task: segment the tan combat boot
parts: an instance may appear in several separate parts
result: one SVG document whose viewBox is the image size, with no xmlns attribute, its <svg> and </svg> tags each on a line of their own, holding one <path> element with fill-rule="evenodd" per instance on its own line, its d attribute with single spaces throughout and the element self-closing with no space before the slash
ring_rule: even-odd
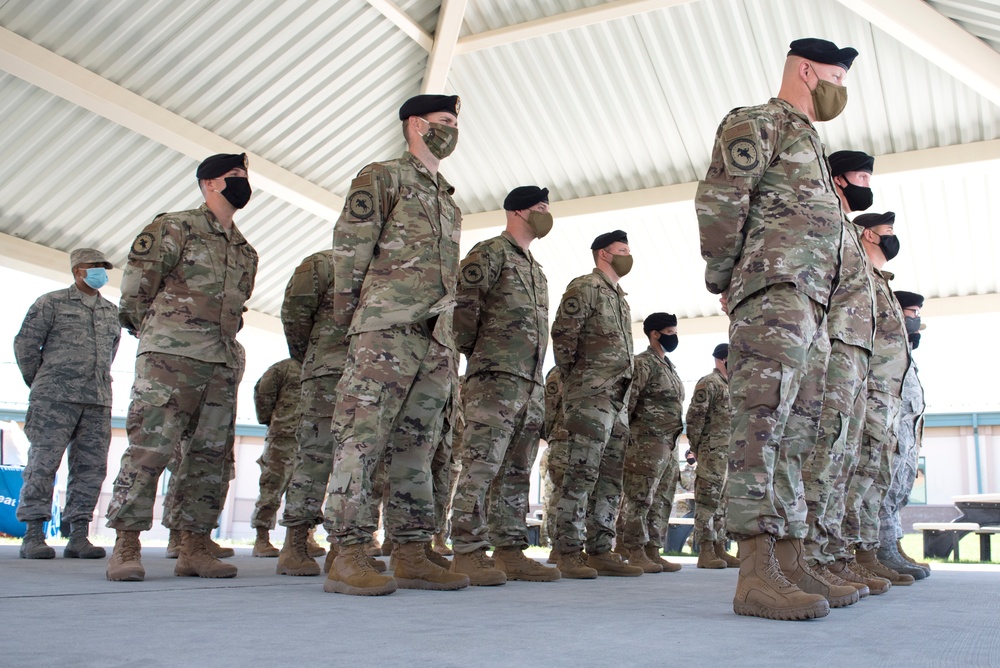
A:
<svg viewBox="0 0 1000 668">
<path fill-rule="evenodd" d="M 751 538 L 739 541 L 740 568 L 736 594 L 733 603 L 734 612 L 739 615 L 760 617 L 777 620 L 804 620 L 824 617 L 829 614 L 829 604 L 823 596 L 803 592 L 784 576 L 774 555 L 774 537 L 770 534 L 760 534 Z"/>
<path fill-rule="evenodd" d="M 387 538 L 383 543 L 381 547 L 381 556 L 391 557 L 394 549 L 394 542 L 390 539 Z M 371 556 L 377 556 L 376 554 Z"/>
<path fill-rule="evenodd" d="M 252 551 L 252 557 L 269 558 L 273 558 L 279 556 L 279 550 L 271 544 L 269 537 L 269 530 L 265 527 L 257 527 L 257 536 Z"/>
<path fill-rule="evenodd" d="M 365 549 L 368 560 L 369 566 L 379 573 L 385 573 L 387 568 L 385 563 L 375 558 L 373 554 L 373 549 L 370 542 Z M 339 553 L 339 549 L 338 544 L 331 542 L 330 549 L 326 556 L 322 570 L 324 574 L 328 574 L 331 567 L 336 557 Z"/>
<path fill-rule="evenodd" d="M 716 557 L 717 557 L 725 562 L 728 568 L 738 568 L 740 564 L 739 559 L 729 554 L 726 550 L 725 545 L 725 541 L 717 541 L 713 543 Z"/>
<path fill-rule="evenodd" d="M 276 568 L 276 574 L 294 576 L 320 576 L 320 567 L 308 553 L 307 540 L 309 526 L 305 525 L 287 526 L 284 544 L 278 556 L 278 562 Z"/>
<path fill-rule="evenodd" d="M 409 542 L 407 543 L 397 543 L 393 550 L 396 563 L 394 575 L 398 587 L 406 589 L 445 590 L 456 590 L 466 588 L 470 583 L 470 578 L 463 574 L 451 572 L 427 560 L 427 542 Z"/>
<path fill-rule="evenodd" d="M 558 564 L 559 558 L 559 554 L 553 546 L 550 550 L 546 563 L 551 564 Z"/>
<path fill-rule="evenodd" d="M 493 553 L 493 558 L 496 568 L 504 572 L 508 580 L 516 580 L 538 582 L 548 582 L 560 580 L 561 575 L 558 569 L 544 566 L 533 559 L 526 557 L 521 549 L 514 547 L 496 548 Z"/>
<path fill-rule="evenodd" d="M 801 539 L 785 538 L 776 541 L 774 551 L 779 567 L 786 578 L 803 592 L 820 595 L 827 599 L 831 608 L 845 607 L 856 603 L 860 597 L 857 589 L 852 586 L 834 584 L 826 580 L 804 560 Z"/>
<path fill-rule="evenodd" d="M 73 522 L 71 525 L 71 533 L 69 541 L 64 549 L 64 558 L 96 559 L 106 557 L 106 551 L 103 547 L 95 546 L 88 540 L 89 524 L 85 522 Z"/>
<path fill-rule="evenodd" d="M 169 532 L 168 543 L 165 556 L 169 559 L 177 559 L 179 555 L 181 547 L 181 531 L 179 530 L 170 529 Z"/>
<path fill-rule="evenodd" d="M 31 559 L 53 559 L 56 551 L 45 543 L 44 528 L 44 520 L 27 521 L 27 529 L 22 541 L 19 553 L 20 558 Z"/>
<path fill-rule="evenodd" d="M 598 571 L 587 564 L 587 558 L 581 550 L 558 555 L 557 567 L 563 577 L 570 579 L 594 579 L 598 577 Z"/>
<path fill-rule="evenodd" d="M 699 544 L 699 550 L 697 564 L 697 568 L 712 569 L 723 569 L 727 568 L 726 562 L 716 556 L 714 543 L 710 541 L 701 541 Z"/>
<path fill-rule="evenodd" d="M 434 550 L 431 542 L 422 543 L 425 547 L 425 554 L 428 560 L 438 566 L 447 570 L 451 568 L 452 562 L 442 555 Z"/>
<path fill-rule="evenodd" d="M 382 556 L 382 545 L 376 535 L 372 534 L 372 542 L 368 544 L 367 548 L 367 552 L 369 556 L 375 557 Z"/>
<path fill-rule="evenodd" d="M 676 572 L 681 570 L 681 564 L 671 562 L 663 558 L 660 553 L 660 548 L 654 545 L 647 544 L 644 549 L 645 553 L 650 560 L 662 566 L 662 572 Z"/>
<path fill-rule="evenodd" d="M 920 562 L 907 555 L 903 548 L 901 540 L 897 540 L 896 544 L 897 546 L 897 550 L 902 558 L 906 561 L 919 567 L 925 570 L 928 576 L 930 575 L 930 563 Z"/>
<path fill-rule="evenodd" d="M 327 550 L 318 544 L 315 540 L 314 535 L 316 527 L 314 525 L 307 534 L 307 551 L 310 557 L 320 557 L 326 555 Z"/>
<path fill-rule="evenodd" d="M 145 572 L 141 562 L 141 547 L 139 539 L 140 531 L 130 531 L 118 530 L 115 544 L 112 555 L 108 563 L 106 574 L 107 579 L 111 581 L 143 581 Z"/>
<path fill-rule="evenodd" d="M 495 568 L 487 560 L 485 548 L 481 548 L 469 553 L 456 553 L 450 565 L 451 572 L 467 575 L 472 586 L 496 586 L 505 584 L 507 579 L 504 572 Z"/>
<path fill-rule="evenodd" d="M 879 595 L 888 591 L 891 587 L 889 580 L 876 576 L 854 563 L 849 563 L 842 560 L 838 560 L 827 567 L 830 572 L 844 580 L 855 585 L 859 584 L 863 584 L 868 588 L 871 595 Z"/>
<path fill-rule="evenodd" d="M 338 544 L 332 542 L 323 564 L 322 571 L 324 574 L 328 574 L 336 557 L 339 553 L 339 549 Z"/>
<path fill-rule="evenodd" d="M 818 572 L 822 576 L 824 580 L 833 584 L 844 586 L 853 586 L 858 592 L 859 600 L 867 597 L 870 593 L 870 589 L 866 584 L 845 579 L 839 575 L 833 572 L 829 569 L 829 565 L 823 564 L 818 564 L 813 566 L 814 571 Z"/>
<path fill-rule="evenodd" d="M 218 559 L 229 558 L 235 556 L 235 552 L 233 548 L 226 547 L 222 546 L 214 541 L 210 534 L 206 534 L 206 548 L 212 556 Z"/>
<path fill-rule="evenodd" d="M 621 557 L 621 555 L 610 552 L 598 554 L 588 554 L 587 559 L 587 565 L 596 570 L 598 575 L 603 576 L 636 577 L 643 575 L 643 568 L 628 565 Z"/>
<path fill-rule="evenodd" d="M 205 578 L 231 578 L 237 576 L 237 567 L 230 564 L 225 564 L 212 554 L 209 547 L 209 534 L 183 531 L 181 539 L 181 550 L 174 571 L 175 576 L 195 576 Z"/>
<path fill-rule="evenodd" d="M 367 544 L 361 543 L 343 547 L 339 549 L 330 569 L 324 585 L 324 592 L 363 596 L 373 596 L 390 594 L 397 590 L 397 584 L 393 577 L 381 575 L 372 568 L 370 562 L 372 558 L 366 554 Z"/>
<path fill-rule="evenodd" d="M 435 534 L 433 540 L 433 550 L 438 554 L 445 556 L 454 556 L 453 548 L 448 547 L 444 532 L 440 532 Z"/>
<path fill-rule="evenodd" d="M 855 547 L 855 555 L 857 563 L 876 576 L 889 580 L 893 586 L 908 586 L 913 584 L 914 578 L 910 575 L 902 574 L 890 568 L 879 562 L 875 550 L 864 550 L 859 547 Z"/>
<path fill-rule="evenodd" d="M 629 549 L 627 560 L 629 565 L 634 567 L 638 567 L 642 569 L 644 573 L 660 573 L 664 570 L 662 565 L 651 560 L 646 553 L 644 548 L 638 547 L 634 547 Z"/>
</svg>

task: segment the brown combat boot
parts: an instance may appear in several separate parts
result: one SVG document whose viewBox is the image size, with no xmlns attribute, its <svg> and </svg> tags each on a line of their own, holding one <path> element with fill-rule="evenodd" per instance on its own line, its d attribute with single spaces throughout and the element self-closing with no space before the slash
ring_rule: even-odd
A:
<svg viewBox="0 0 1000 668">
<path fill-rule="evenodd" d="M 930 574 L 930 563 L 920 562 L 907 555 L 903 548 L 901 540 L 897 540 L 896 544 L 897 546 L 897 551 L 904 560 L 912 564 L 925 570 L 928 577 Z"/>
<path fill-rule="evenodd" d="M 102 547 L 93 545 L 88 539 L 89 523 L 83 522 L 73 522 L 71 525 L 71 532 L 70 539 L 64 549 L 63 558 L 97 559 L 106 557 L 106 550 Z"/>
<path fill-rule="evenodd" d="M 587 558 L 581 550 L 558 555 L 557 567 L 563 577 L 570 579 L 594 579 L 598 577 L 598 571 L 587 564 Z"/>
<path fill-rule="evenodd" d="M 813 566 L 814 571 L 818 572 L 822 576 L 824 580 L 833 584 L 844 586 L 852 586 L 858 591 L 859 599 L 867 597 L 870 593 L 870 589 L 866 584 L 845 579 L 839 575 L 833 572 L 829 569 L 829 565 L 823 564 L 818 564 Z"/>
<path fill-rule="evenodd" d="M 891 587 L 889 580 L 876 576 L 854 563 L 849 563 L 843 560 L 839 560 L 827 566 L 828 570 L 842 579 L 848 582 L 856 585 L 860 583 L 867 586 L 871 595 L 879 595 L 888 591 Z"/>
<path fill-rule="evenodd" d="M 391 557 L 393 553 L 395 543 L 391 539 L 386 539 L 381 548 L 381 556 Z M 372 556 L 377 556 L 376 554 Z"/>
<path fill-rule="evenodd" d="M 559 554 L 553 546 L 550 550 L 546 563 L 549 564 L 558 564 L 559 558 Z"/>
<path fill-rule="evenodd" d="M 548 582 L 560 580 L 561 575 L 558 569 L 544 566 L 533 559 L 526 557 L 521 549 L 514 547 L 496 548 L 493 553 L 493 558 L 496 568 L 505 573 L 508 580 L 516 580 L 538 582 Z"/>
<path fill-rule="evenodd" d="M 27 521 L 27 529 L 22 541 L 19 553 L 20 558 L 31 559 L 51 559 L 55 558 L 55 550 L 45 543 L 44 528 L 44 520 Z"/>
<path fill-rule="evenodd" d="M 429 542 L 409 542 L 407 543 L 397 543 L 393 550 L 396 563 L 394 575 L 398 587 L 406 589 L 445 590 L 460 590 L 470 585 L 470 579 L 466 575 L 452 572 L 437 565 L 428 560 L 427 555 Z"/>
<path fill-rule="evenodd" d="M 675 572 L 680 571 L 682 567 L 681 564 L 671 562 L 662 557 L 658 546 L 647 544 L 644 549 L 647 556 L 650 560 L 662 566 L 662 572 Z"/>
<path fill-rule="evenodd" d="M 313 557 L 308 554 L 307 539 L 310 527 L 306 525 L 287 526 L 284 544 L 278 556 L 278 562 L 276 568 L 276 574 L 294 576 L 320 576 L 320 568 Z"/>
<path fill-rule="evenodd" d="M 179 530 L 170 529 L 169 532 L 168 543 L 165 556 L 169 559 L 178 559 L 181 548 L 181 531 Z"/>
<path fill-rule="evenodd" d="M 879 562 L 875 550 L 864 550 L 859 547 L 855 547 L 855 555 L 857 563 L 876 576 L 884 578 L 890 581 L 893 586 L 908 586 L 913 584 L 914 580 L 912 576 L 900 573 L 890 568 Z"/>
<path fill-rule="evenodd" d="M 425 547 L 425 552 L 427 559 L 436 565 L 447 570 L 451 568 L 452 562 L 442 555 L 434 550 L 431 542 L 422 543 Z"/>
<path fill-rule="evenodd" d="M 111 581 L 143 581 L 145 572 L 141 562 L 141 547 L 139 539 L 140 531 L 130 531 L 118 530 L 115 544 L 112 555 L 108 563 L 106 574 L 107 579 Z"/>
<path fill-rule="evenodd" d="M 336 557 L 339 553 L 339 548 L 337 543 L 330 543 L 330 548 L 323 563 L 322 572 L 327 575 Z M 370 548 L 366 548 L 366 550 L 370 550 Z M 371 552 L 365 552 L 369 554 Z"/>
<path fill-rule="evenodd" d="M 448 547 L 444 532 L 440 532 L 435 534 L 433 540 L 433 550 L 438 554 L 444 556 L 454 556 L 453 548 Z"/>
<path fill-rule="evenodd" d="M 390 594 L 397 590 L 397 584 L 393 577 L 381 575 L 372 568 L 370 562 L 372 558 L 366 554 L 367 544 L 361 543 L 340 548 L 333 562 L 324 585 L 324 592 L 363 596 L 373 596 Z"/>
<path fill-rule="evenodd" d="M 725 541 L 716 541 L 713 543 L 716 557 L 717 557 L 725 562 L 728 568 L 739 568 L 740 562 L 738 558 L 731 555 L 726 551 L 725 545 Z"/>
<path fill-rule="evenodd" d="M 252 551 L 252 556 L 262 558 L 273 558 L 279 556 L 279 550 L 271 544 L 269 537 L 269 530 L 265 527 L 256 527 L 257 536 Z"/>
<path fill-rule="evenodd" d="M 736 594 L 733 603 L 734 612 L 739 615 L 760 617 L 777 620 L 801 620 L 825 617 L 829 614 L 829 604 L 823 596 L 803 592 L 786 578 L 779 567 L 774 554 L 774 537 L 770 534 L 760 534 L 751 538 L 739 541 L 740 568 Z"/>
<path fill-rule="evenodd" d="M 235 556 L 235 552 L 233 548 L 226 547 L 222 546 L 214 541 L 210 534 L 206 534 L 206 547 L 211 555 L 217 559 L 229 558 Z"/>
<path fill-rule="evenodd" d="M 726 562 L 716 556 L 714 543 L 710 541 L 701 541 L 699 544 L 699 550 L 696 568 L 713 569 L 723 569 L 727 568 Z"/>
<path fill-rule="evenodd" d="M 636 577 L 643 575 L 643 568 L 628 565 L 621 557 L 621 555 L 610 552 L 598 554 L 588 554 L 587 559 L 587 566 L 596 570 L 598 575 L 603 576 Z"/>
<path fill-rule="evenodd" d="M 320 557 L 327 554 L 327 550 L 318 544 L 315 540 L 314 535 L 316 527 L 314 525 L 307 534 L 307 551 L 310 557 Z"/>
<path fill-rule="evenodd" d="M 774 553 L 781 571 L 790 582 L 806 593 L 818 594 L 827 599 L 831 608 L 845 607 L 856 603 L 860 597 L 857 589 L 852 586 L 844 585 L 836 585 L 826 580 L 804 560 L 801 539 L 786 538 L 775 541 Z"/>
<path fill-rule="evenodd" d="M 651 560 L 646 553 L 644 548 L 640 547 L 634 547 L 629 549 L 627 560 L 630 566 L 641 568 L 643 572 L 652 574 L 664 572 L 663 566 L 660 564 Z"/>
<path fill-rule="evenodd" d="M 505 584 L 507 579 L 503 571 L 495 568 L 487 560 L 485 547 L 469 553 L 456 553 L 450 565 L 451 572 L 467 575 L 472 586 L 496 586 Z"/>
<path fill-rule="evenodd" d="M 195 576 L 203 578 L 231 578 L 237 576 L 237 567 L 230 564 L 225 564 L 212 554 L 209 548 L 210 537 L 208 533 L 199 533 L 183 530 L 181 540 L 181 550 L 174 571 L 175 576 Z"/>
</svg>

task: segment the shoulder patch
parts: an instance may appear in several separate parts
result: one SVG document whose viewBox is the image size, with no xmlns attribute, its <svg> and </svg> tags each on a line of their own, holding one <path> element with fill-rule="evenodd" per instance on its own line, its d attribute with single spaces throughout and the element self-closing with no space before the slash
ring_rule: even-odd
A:
<svg viewBox="0 0 1000 668">
<path fill-rule="evenodd" d="M 152 233 L 148 232 L 141 232 L 135 239 L 131 248 L 131 254 L 139 256 L 144 256 L 149 255 L 155 245 L 156 239 Z"/>
<path fill-rule="evenodd" d="M 348 201 L 348 206 L 352 217 L 361 220 L 366 220 L 375 214 L 374 198 L 371 193 L 366 190 L 356 190 L 352 188 Z"/>
<path fill-rule="evenodd" d="M 300 266 L 294 273 L 292 277 L 290 295 L 297 297 L 308 296 L 314 292 L 313 275 L 312 263 L 308 266 Z"/>
<path fill-rule="evenodd" d="M 462 277 L 465 282 L 470 285 L 476 285 L 482 282 L 485 277 L 485 273 L 478 262 L 473 262 L 465 265 L 462 269 Z"/>
<path fill-rule="evenodd" d="M 754 131 L 753 125 L 749 121 L 745 121 L 736 124 L 726 129 L 723 134 L 723 141 L 727 143 L 737 138 L 744 137 L 753 137 Z"/>
<path fill-rule="evenodd" d="M 745 172 L 749 172 L 753 170 L 760 164 L 759 149 L 757 144 L 752 138 L 741 136 L 727 143 L 726 150 L 728 158 L 727 163 L 737 169 Z"/>
<path fill-rule="evenodd" d="M 698 389 L 695 393 L 693 400 L 698 403 L 702 403 L 706 402 L 708 397 L 706 389 Z"/>
<path fill-rule="evenodd" d="M 359 188 L 370 187 L 372 183 L 372 176 L 371 172 L 364 172 L 353 179 L 350 186 L 350 191 Z"/>
<path fill-rule="evenodd" d="M 581 311 L 581 305 L 578 297 L 574 296 L 571 296 L 564 301 L 562 306 L 563 312 L 570 316 L 573 316 L 577 314 Z"/>
</svg>

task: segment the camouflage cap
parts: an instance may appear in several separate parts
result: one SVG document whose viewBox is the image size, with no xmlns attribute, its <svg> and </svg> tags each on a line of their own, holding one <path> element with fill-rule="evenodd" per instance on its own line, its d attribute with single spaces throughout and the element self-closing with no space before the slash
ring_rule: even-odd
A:
<svg viewBox="0 0 1000 668">
<path fill-rule="evenodd" d="M 70 254 L 71 270 L 81 264 L 101 264 L 104 268 L 109 269 L 113 268 L 113 265 L 107 261 L 104 255 L 101 251 L 91 248 L 80 248 L 72 251 Z"/>
<path fill-rule="evenodd" d="M 233 169 L 240 168 L 248 171 L 248 161 L 246 153 L 240 154 L 216 154 L 205 159 L 198 167 L 196 173 L 196 178 L 200 180 L 205 180 L 214 179 L 219 177 Z"/>
</svg>

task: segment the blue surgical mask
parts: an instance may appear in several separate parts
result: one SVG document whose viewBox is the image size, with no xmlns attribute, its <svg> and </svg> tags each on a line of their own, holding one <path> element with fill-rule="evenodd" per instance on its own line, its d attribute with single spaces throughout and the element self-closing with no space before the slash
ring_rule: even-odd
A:
<svg viewBox="0 0 1000 668">
<path fill-rule="evenodd" d="M 107 284 L 108 280 L 107 270 L 102 267 L 98 268 L 88 268 L 84 282 L 90 287 L 97 290 Z"/>
</svg>

